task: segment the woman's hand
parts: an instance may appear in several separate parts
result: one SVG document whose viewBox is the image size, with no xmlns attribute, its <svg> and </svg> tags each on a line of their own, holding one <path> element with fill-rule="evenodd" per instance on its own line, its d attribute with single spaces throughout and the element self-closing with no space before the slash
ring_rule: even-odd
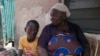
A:
<svg viewBox="0 0 100 56">
<path fill-rule="evenodd" d="M 43 48 L 39 46 L 38 45 L 39 52 L 39 56 L 48 56 L 48 54 L 45 48 Z"/>
</svg>

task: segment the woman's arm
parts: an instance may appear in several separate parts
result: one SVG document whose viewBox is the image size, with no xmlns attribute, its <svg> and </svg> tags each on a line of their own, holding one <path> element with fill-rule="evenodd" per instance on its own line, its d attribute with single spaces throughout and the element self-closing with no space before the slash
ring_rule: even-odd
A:
<svg viewBox="0 0 100 56">
<path fill-rule="evenodd" d="M 38 46 L 39 54 L 39 56 L 48 56 L 47 50 L 46 49 L 41 47 L 42 46 Z"/>
<path fill-rule="evenodd" d="M 77 25 L 73 23 L 70 23 L 70 26 L 75 33 L 77 37 L 78 42 L 79 41 L 83 48 L 82 56 L 90 56 L 90 46 L 84 34 L 83 33 L 82 29 Z"/>
<path fill-rule="evenodd" d="M 46 26 L 43 30 L 39 38 L 38 43 L 38 47 L 39 55 L 42 56 L 48 56 L 47 48 L 48 42 L 50 39 L 50 27 Z"/>
<path fill-rule="evenodd" d="M 84 51 L 82 56 L 90 56 L 90 46 L 88 44 L 84 49 Z"/>
<path fill-rule="evenodd" d="M 83 51 L 82 56 L 90 56 L 90 46 L 88 42 L 88 41 L 83 33 L 82 29 L 78 26 L 77 27 L 77 32 L 76 30 L 77 36 L 79 41 L 83 47 Z"/>
</svg>

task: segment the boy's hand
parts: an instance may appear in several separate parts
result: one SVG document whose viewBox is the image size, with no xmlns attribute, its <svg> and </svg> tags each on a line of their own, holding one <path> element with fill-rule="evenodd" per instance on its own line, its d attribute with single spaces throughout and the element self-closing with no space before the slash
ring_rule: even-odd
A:
<svg viewBox="0 0 100 56">
<path fill-rule="evenodd" d="M 9 53 L 5 50 L 1 52 L 0 51 L 0 56 L 7 56 L 8 54 Z"/>
</svg>

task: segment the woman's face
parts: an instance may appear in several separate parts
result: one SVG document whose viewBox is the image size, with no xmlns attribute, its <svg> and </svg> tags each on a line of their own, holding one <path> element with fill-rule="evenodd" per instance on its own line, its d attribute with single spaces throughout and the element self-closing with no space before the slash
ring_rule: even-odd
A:
<svg viewBox="0 0 100 56">
<path fill-rule="evenodd" d="M 27 37 L 28 41 L 31 41 L 35 39 L 37 32 L 37 30 L 34 24 L 33 23 L 29 23 L 29 24 L 26 28 Z"/>
<path fill-rule="evenodd" d="M 60 25 L 58 24 L 60 24 L 64 21 L 65 17 L 64 13 L 65 15 L 65 12 L 62 12 L 55 9 L 51 9 L 53 10 L 50 12 L 51 19 L 50 19 L 53 24 L 53 25 L 58 26 Z"/>
</svg>

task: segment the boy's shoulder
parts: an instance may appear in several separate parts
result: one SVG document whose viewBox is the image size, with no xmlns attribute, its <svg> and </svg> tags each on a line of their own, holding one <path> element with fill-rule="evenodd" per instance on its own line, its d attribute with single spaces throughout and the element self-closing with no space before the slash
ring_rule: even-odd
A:
<svg viewBox="0 0 100 56">
<path fill-rule="evenodd" d="M 39 37 L 36 37 L 35 40 L 35 42 L 38 42 Z"/>
<path fill-rule="evenodd" d="M 27 40 L 27 36 L 24 36 L 20 37 L 20 40 L 25 41 Z M 35 37 L 35 41 L 37 42 L 39 37 Z"/>
<path fill-rule="evenodd" d="M 27 38 L 27 36 L 22 36 L 21 35 L 20 40 L 26 40 Z"/>
</svg>

